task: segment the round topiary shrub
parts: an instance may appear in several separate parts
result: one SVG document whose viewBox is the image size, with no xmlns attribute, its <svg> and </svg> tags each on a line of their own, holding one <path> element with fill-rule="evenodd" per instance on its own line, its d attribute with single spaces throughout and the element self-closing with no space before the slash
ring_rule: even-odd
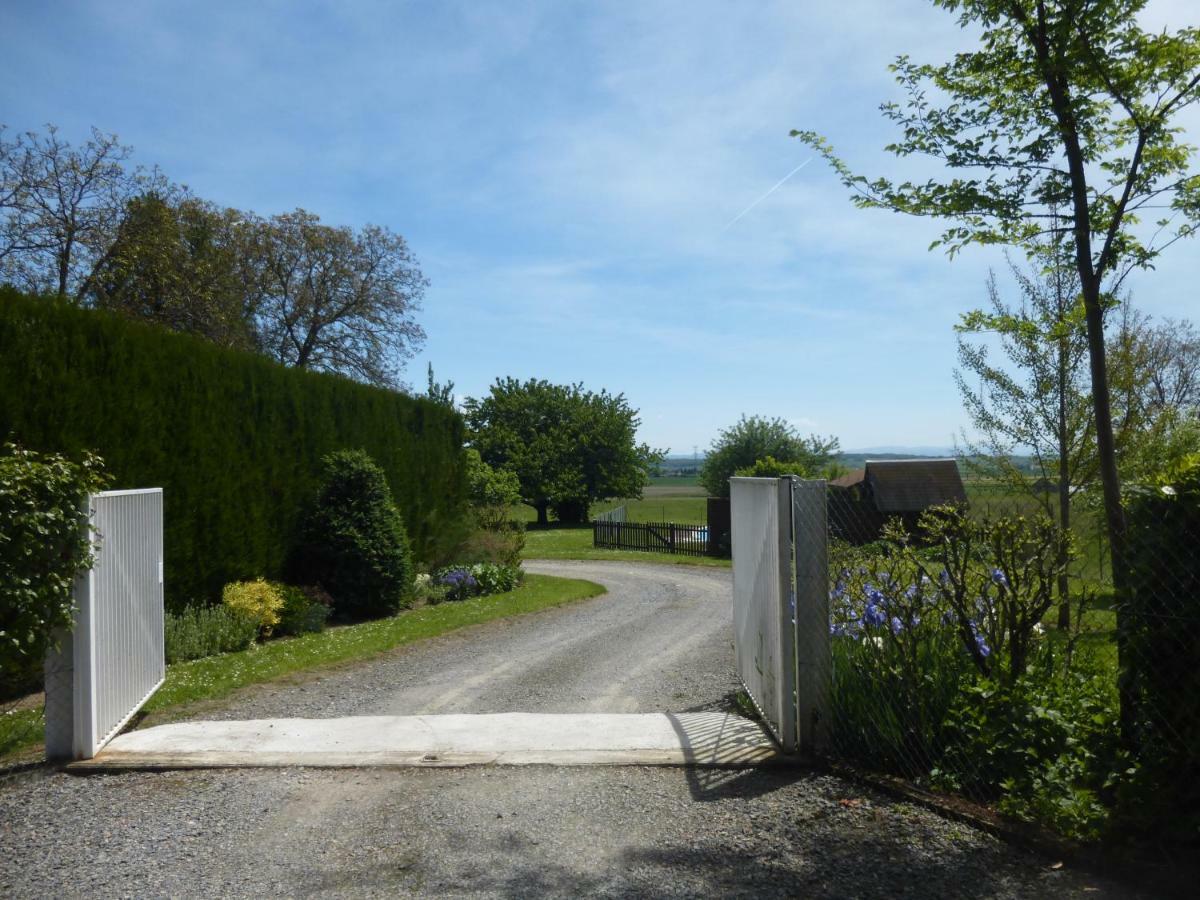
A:
<svg viewBox="0 0 1200 900">
<path fill-rule="evenodd" d="M 410 592 L 413 576 L 409 544 L 402 518 L 394 504 L 383 470 L 364 451 L 338 451 L 323 458 L 323 482 L 305 524 L 303 548 L 299 562 L 307 582 L 321 585 L 332 596 L 336 613 L 349 618 L 369 618 L 393 614 L 401 608 Z"/>
</svg>

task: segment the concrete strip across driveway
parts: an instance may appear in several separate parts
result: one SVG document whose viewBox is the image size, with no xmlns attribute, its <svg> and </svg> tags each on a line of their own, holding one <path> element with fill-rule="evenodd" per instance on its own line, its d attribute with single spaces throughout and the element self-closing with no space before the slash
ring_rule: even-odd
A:
<svg viewBox="0 0 1200 900">
<path fill-rule="evenodd" d="M 117 736 L 95 759 L 72 764 L 72 768 L 87 769 L 319 766 L 323 767 L 374 766 L 557 765 L 679 765 L 738 768 L 787 761 L 756 722 L 720 711 L 670 714 L 543 714 L 521 713 L 349 717 L 333 719 L 280 718 L 243 721 L 194 721 L 154 727 Z"/>
</svg>

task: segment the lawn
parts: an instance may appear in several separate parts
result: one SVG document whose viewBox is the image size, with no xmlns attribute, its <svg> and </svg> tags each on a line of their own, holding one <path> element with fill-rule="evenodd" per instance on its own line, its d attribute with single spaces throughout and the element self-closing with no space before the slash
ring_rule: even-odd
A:
<svg viewBox="0 0 1200 900">
<path fill-rule="evenodd" d="M 627 521 L 684 524 L 705 524 L 707 516 L 706 497 L 705 489 L 694 484 L 683 483 L 689 479 L 652 479 L 640 499 L 616 499 L 593 504 L 591 510 L 593 516 L 622 505 L 627 509 Z M 520 503 L 512 509 L 513 519 L 529 524 L 536 523 L 536 510 Z"/>
<path fill-rule="evenodd" d="M 296 672 L 363 659 L 415 641 L 473 625 L 561 605 L 605 593 L 602 587 L 592 582 L 527 574 L 522 585 L 510 592 L 405 611 L 391 618 L 328 629 L 324 632 L 270 641 L 245 651 L 169 665 L 165 682 L 143 709 L 143 714 L 158 722 L 184 717 L 194 703 L 218 699 L 246 686 L 271 681 Z M 0 763 L 14 761 L 18 754 L 25 758 L 42 740 L 42 714 L 40 709 L 20 709 L 0 717 Z"/>
<path fill-rule="evenodd" d="M 528 527 L 523 555 L 526 559 L 581 559 L 633 561 L 696 566 L 730 567 L 730 560 L 647 552 L 607 550 L 593 548 L 593 535 L 590 525 L 569 526 L 552 523 L 547 529 L 535 526 L 536 514 L 531 507 L 521 505 L 514 508 L 514 518 L 527 523 Z M 639 523 L 651 522 L 687 525 L 707 524 L 706 491 L 694 483 L 694 479 L 660 478 L 651 480 L 640 499 L 620 499 L 594 504 L 591 511 L 593 516 L 624 504 L 628 522 Z"/>
<path fill-rule="evenodd" d="M 647 563 L 718 567 L 730 567 L 732 563 L 726 559 L 645 552 L 596 549 L 593 545 L 593 534 L 591 526 L 558 526 L 552 525 L 548 528 L 529 527 L 522 556 L 527 559 L 568 559 L 634 561 Z"/>
</svg>

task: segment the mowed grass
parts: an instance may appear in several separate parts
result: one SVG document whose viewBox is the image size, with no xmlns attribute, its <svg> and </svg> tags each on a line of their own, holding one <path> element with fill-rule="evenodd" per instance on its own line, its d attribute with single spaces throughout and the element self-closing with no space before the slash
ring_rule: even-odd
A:
<svg viewBox="0 0 1200 900">
<path fill-rule="evenodd" d="M 684 479 L 652 479 L 650 484 L 644 489 L 642 498 L 616 499 L 593 504 L 589 513 L 594 516 L 623 505 L 627 511 L 627 521 L 684 524 L 690 525 L 706 523 L 707 511 L 705 489 L 695 484 L 680 484 Z M 531 507 L 521 504 L 512 508 L 513 519 L 529 524 L 536 524 L 536 511 Z"/>
<path fill-rule="evenodd" d="M 526 533 L 526 541 L 522 556 L 527 559 L 559 559 L 629 561 L 667 565 L 685 565 L 729 568 L 732 564 L 730 560 L 698 556 L 687 556 L 662 553 L 599 549 L 593 547 L 593 534 L 591 526 L 552 526 L 545 528 L 531 527 Z"/>
<path fill-rule="evenodd" d="M 546 529 L 536 526 L 536 513 L 531 507 L 521 505 L 513 509 L 514 518 L 526 522 L 528 528 L 523 556 L 528 559 L 565 559 L 635 561 L 650 563 L 730 568 L 731 560 L 647 552 L 596 549 L 593 545 L 593 534 L 590 525 L 576 526 L 559 525 L 553 522 Z M 703 525 L 707 521 L 706 491 L 691 479 L 652 479 L 639 499 L 620 499 L 594 504 L 590 512 L 593 516 L 622 505 L 626 507 L 627 521 L 635 523 L 672 523 L 682 525 Z"/>
<path fill-rule="evenodd" d="M 311 669 L 366 659 L 409 643 L 472 625 L 558 606 L 603 594 L 604 588 L 590 581 L 527 574 L 521 586 L 510 592 L 407 611 L 386 619 L 331 628 L 324 632 L 270 641 L 245 651 L 169 665 L 165 682 L 143 708 L 143 715 L 157 722 L 183 717 L 192 705 L 225 697 L 236 690 Z M 26 709 L 0 717 L 0 760 L 43 742 L 42 710 Z"/>
</svg>

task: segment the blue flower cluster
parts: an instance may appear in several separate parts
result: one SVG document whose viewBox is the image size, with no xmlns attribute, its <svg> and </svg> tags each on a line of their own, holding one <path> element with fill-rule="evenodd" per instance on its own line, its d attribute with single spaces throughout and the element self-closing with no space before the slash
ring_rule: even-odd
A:
<svg viewBox="0 0 1200 900">
<path fill-rule="evenodd" d="M 448 588 L 447 599 L 456 600 L 461 600 L 473 595 L 479 586 L 477 580 L 467 568 L 452 568 L 439 573 L 434 583 Z"/>
<path fill-rule="evenodd" d="M 913 583 L 903 585 L 886 571 L 871 572 L 861 567 L 856 571 L 859 576 L 871 577 L 873 581 L 862 584 L 860 599 L 855 603 L 855 589 L 850 585 L 854 575 L 850 569 L 843 569 L 829 595 L 831 603 L 830 635 L 860 639 L 869 637 L 878 644 L 880 638 L 870 633 L 885 628 L 895 636 L 921 625 L 923 611 L 930 612 L 941 625 L 950 628 L 959 621 L 952 611 L 943 609 L 938 616 L 939 589 L 930 589 L 932 582 L 925 575 Z M 984 658 L 989 657 L 992 651 L 978 625 L 988 610 L 987 598 L 981 597 L 975 602 L 980 619 L 971 618 L 967 624 L 975 647 Z M 1003 589 L 1008 587 L 1008 580 L 1000 569 L 991 572 L 991 581 Z M 937 578 L 942 589 L 946 588 L 952 579 L 944 569 Z"/>
</svg>

